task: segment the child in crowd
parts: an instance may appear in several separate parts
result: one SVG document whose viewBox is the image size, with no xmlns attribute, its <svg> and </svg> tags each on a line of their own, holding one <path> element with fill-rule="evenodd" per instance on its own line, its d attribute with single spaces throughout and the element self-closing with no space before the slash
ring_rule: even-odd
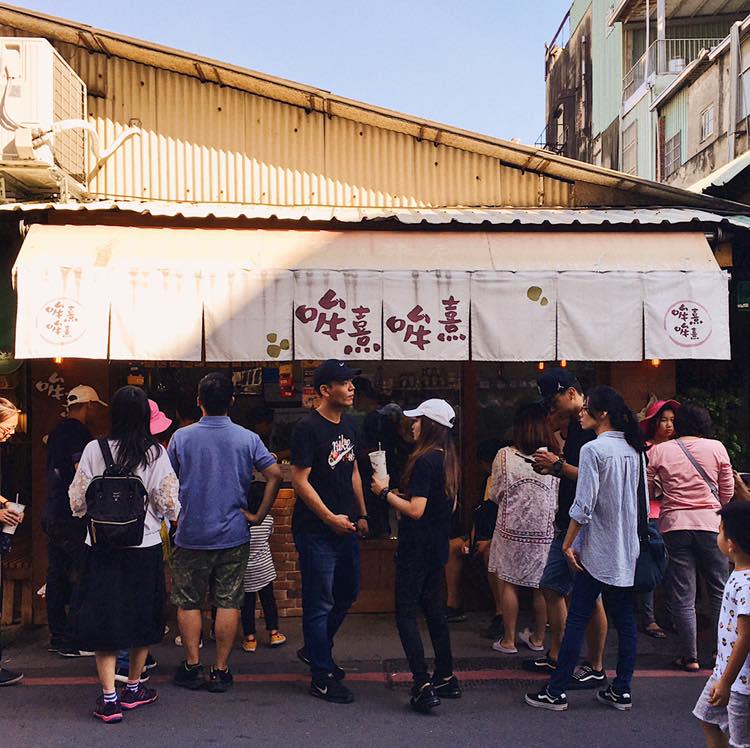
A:
<svg viewBox="0 0 750 748">
<path fill-rule="evenodd" d="M 269 513 L 260 524 L 251 527 L 250 551 L 244 578 L 245 599 L 241 612 L 244 639 L 242 645 L 244 652 L 255 653 L 257 646 L 255 620 L 256 592 L 259 596 L 264 613 L 266 628 L 269 634 L 269 643 L 271 647 L 278 647 L 286 643 L 287 639 L 278 629 L 278 613 L 273 590 L 273 582 L 277 576 L 269 544 L 269 539 L 273 531 L 273 517 Z M 258 511 L 262 497 L 262 491 L 251 501 L 250 511 L 254 513 Z"/>
<path fill-rule="evenodd" d="M 719 622 L 716 666 L 692 713 L 701 721 L 708 748 L 717 748 L 750 746 L 750 502 L 734 501 L 724 506 L 718 513 L 722 520 L 717 542 L 720 549 L 734 564 L 734 569 L 725 586 Z"/>
</svg>

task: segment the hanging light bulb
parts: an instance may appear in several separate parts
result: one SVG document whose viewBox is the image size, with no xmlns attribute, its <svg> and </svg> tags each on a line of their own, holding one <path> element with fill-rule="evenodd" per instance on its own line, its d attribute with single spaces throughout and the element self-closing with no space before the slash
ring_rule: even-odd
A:
<svg viewBox="0 0 750 748">
<path fill-rule="evenodd" d="M 63 363 L 63 359 L 60 357 L 55 357 L 54 359 L 54 363 L 59 365 Z"/>
<path fill-rule="evenodd" d="M 541 361 L 540 361 L 537 366 L 537 367 L 539 371 L 543 371 L 545 368 L 545 362 Z"/>
<path fill-rule="evenodd" d="M 652 367 L 657 368 L 661 365 L 661 360 L 657 358 L 655 358 L 650 360 L 650 363 Z"/>
<path fill-rule="evenodd" d="M 567 360 L 563 359 L 559 361 L 561 369 L 562 368 L 566 368 L 568 363 Z"/>
</svg>

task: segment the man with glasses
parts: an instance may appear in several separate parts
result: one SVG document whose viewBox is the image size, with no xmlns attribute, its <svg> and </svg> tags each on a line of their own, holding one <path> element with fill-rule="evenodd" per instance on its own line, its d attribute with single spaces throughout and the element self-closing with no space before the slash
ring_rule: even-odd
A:
<svg viewBox="0 0 750 748">
<path fill-rule="evenodd" d="M 548 418 L 553 429 L 560 432 L 564 442 L 562 455 L 546 452 L 536 452 L 534 470 L 542 474 L 552 474 L 560 478 L 558 497 L 558 507 L 555 519 L 555 534 L 540 584 L 547 606 L 550 635 L 550 648 L 544 657 L 524 661 L 523 666 L 526 670 L 548 674 L 556 669 L 558 656 L 567 618 L 566 598 L 572 590 L 574 575 L 562 551 L 562 545 L 570 520 L 569 513 L 575 497 L 581 446 L 595 438 L 594 431 L 581 429 L 580 417 L 585 405 L 582 387 L 574 374 L 566 369 L 553 368 L 540 376 L 537 382 L 542 402 L 548 411 Z M 587 631 L 588 657 L 575 672 L 568 690 L 601 688 L 607 680 L 603 665 L 604 648 L 607 634 L 607 619 L 601 599 L 599 599 Z"/>
</svg>

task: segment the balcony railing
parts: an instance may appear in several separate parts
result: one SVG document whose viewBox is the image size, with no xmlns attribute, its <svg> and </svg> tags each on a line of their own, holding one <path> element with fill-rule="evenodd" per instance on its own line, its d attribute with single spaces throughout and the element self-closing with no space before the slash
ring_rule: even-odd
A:
<svg viewBox="0 0 750 748">
<path fill-rule="evenodd" d="M 703 49 L 710 51 L 724 40 L 722 38 L 695 38 L 691 39 L 667 39 L 655 41 L 644 54 L 627 73 L 623 80 L 623 101 L 627 101 L 645 81 L 651 74 L 670 74 L 677 75 L 691 62 L 696 59 Z"/>
<path fill-rule="evenodd" d="M 563 124 L 556 120 L 552 120 L 544 129 L 535 142 L 535 146 L 560 155 L 564 153 L 567 142 L 568 129 Z"/>
</svg>

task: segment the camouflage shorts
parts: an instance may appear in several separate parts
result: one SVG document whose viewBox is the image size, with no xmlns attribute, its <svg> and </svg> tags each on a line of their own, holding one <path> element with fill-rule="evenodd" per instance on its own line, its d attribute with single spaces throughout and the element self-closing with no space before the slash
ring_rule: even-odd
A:
<svg viewBox="0 0 750 748">
<path fill-rule="evenodd" d="M 249 552 L 249 542 L 236 547 L 219 550 L 195 550 L 176 547 L 172 555 L 172 570 L 173 584 L 171 600 L 174 604 L 185 610 L 202 610 L 207 597 L 210 593 L 210 603 L 219 608 L 241 608 L 244 600 L 243 577 L 247 564 Z"/>
</svg>

